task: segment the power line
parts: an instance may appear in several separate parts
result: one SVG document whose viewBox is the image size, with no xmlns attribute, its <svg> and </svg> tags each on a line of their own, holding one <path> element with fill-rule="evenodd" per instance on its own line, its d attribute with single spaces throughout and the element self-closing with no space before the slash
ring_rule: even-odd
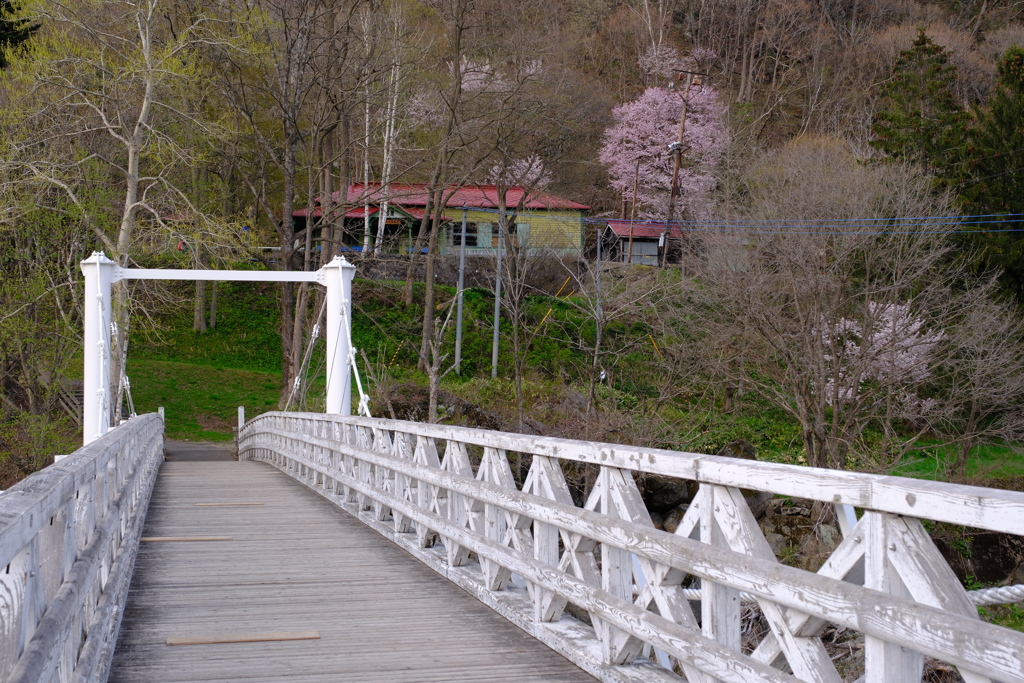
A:
<svg viewBox="0 0 1024 683">
<path fill-rule="evenodd" d="M 714 220 L 692 221 L 677 220 L 673 221 L 640 220 L 632 222 L 636 227 L 661 228 L 670 231 L 701 233 L 716 233 L 739 232 L 757 234 L 873 234 L 877 235 L 918 234 L 963 234 L 980 232 L 997 233 L 1024 232 L 1024 214 L 987 214 L 983 215 L 961 216 L 954 215 L 895 218 L 780 219 L 754 219 L 719 221 Z M 626 219 L 558 216 L 538 211 L 522 211 L 509 215 L 516 217 L 533 217 L 569 224 L 605 225 L 611 220 L 619 223 L 630 222 Z M 479 207 L 472 210 L 477 212 L 498 214 L 499 210 Z M 987 226 L 1021 223 L 1021 227 L 1003 228 Z M 974 226 L 961 229 L 955 226 Z"/>
</svg>

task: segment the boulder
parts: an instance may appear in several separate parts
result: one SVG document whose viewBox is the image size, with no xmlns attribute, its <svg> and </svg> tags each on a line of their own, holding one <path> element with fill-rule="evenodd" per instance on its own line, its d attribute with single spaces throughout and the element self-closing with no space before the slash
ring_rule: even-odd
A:
<svg viewBox="0 0 1024 683">
<path fill-rule="evenodd" d="M 736 439 L 721 448 L 717 455 L 725 457 L 730 457 L 757 461 L 756 455 L 756 451 L 750 442 L 744 439 Z"/>
<path fill-rule="evenodd" d="M 696 482 L 654 475 L 643 475 L 638 482 L 643 500 L 648 511 L 665 515 L 678 506 L 690 503 L 696 493 L 698 486 Z"/>
<path fill-rule="evenodd" d="M 663 519 L 662 524 L 663 529 L 668 532 L 674 534 L 683 518 L 688 507 L 688 504 L 683 504 L 673 509 L 666 514 Z"/>
</svg>

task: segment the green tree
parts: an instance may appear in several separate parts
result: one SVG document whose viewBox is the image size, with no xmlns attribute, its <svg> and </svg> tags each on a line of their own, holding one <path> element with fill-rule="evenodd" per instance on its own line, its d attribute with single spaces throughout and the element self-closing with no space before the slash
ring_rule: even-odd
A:
<svg viewBox="0 0 1024 683">
<path fill-rule="evenodd" d="M 921 29 L 911 47 L 901 53 L 894 63 L 893 76 L 883 87 L 885 106 L 875 117 L 873 131 L 876 137 L 870 144 L 896 160 L 921 163 L 931 172 L 941 177 L 947 177 L 951 157 L 947 152 L 962 141 L 967 115 L 958 105 L 953 94 L 953 86 L 956 76 L 956 67 L 950 64 L 948 54 L 943 47 L 934 43 Z"/>
<path fill-rule="evenodd" d="M 1012 47 L 1003 55 L 997 66 L 997 81 L 987 108 L 976 111 L 974 123 L 969 130 L 961 164 L 962 177 L 958 187 L 964 212 L 973 215 L 1007 215 L 1004 219 L 987 224 L 988 230 L 980 230 L 970 236 L 970 242 L 980 249 L 981 267 L 1001 271 L 1003 285 L 1024 302 L 1024 234 L 1008 231 L 1020 227 L 1013 215 L 1024 213 L 1024 48 Z"/>
<path fill-rule="evenodd" d="M 62 203 L 55 211 L 74 210 L 93 247 L 101 248 L 122 267 L 144 255 L 184 221 L 168 221 L 166 217 L 189 215 L 189 226 L 202 224 L 212 231 L 223 223 L 202 216 L 188 190 L 193 170 L 202 163 L 206 149 L 202 142 L 219 134 L 218 122 L 205 120 L 200 103 L 211 98 L 211 80 L 198 58 L 199 45 L 207 46 L 223 40 L 212 14 L 191 12 L 162 0 L 62 0 L 23 0 L 19 16 L 42 26 L 31 41 L 31 49 L 10 54 L 10 64 L 0 74 L 0 207 L 0 219 L 17 220 L 10 207 L 25 205 L 49 206 L 59 196 Z M 128 325 L 128 287 L 124 282 L 114 284 L 113 315 L 118 327 L 113 339 L 110 396 L 119 396 Z"/>
<path fill-rule="evenodd" d="M 25 41 L 33 33 L 37 30 L 38 26 L 26 20 L 15 17 L 15 7 L 10 1 L 0 1 L 0 69 L 5 68 L 7 64 L 5 52 Z"/>
</svg>

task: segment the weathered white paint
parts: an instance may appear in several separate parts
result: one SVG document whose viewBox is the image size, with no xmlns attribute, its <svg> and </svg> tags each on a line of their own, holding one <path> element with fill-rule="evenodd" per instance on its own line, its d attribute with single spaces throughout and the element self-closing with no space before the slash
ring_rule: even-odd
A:
<svg viewBox="0 0 1024 683">
<path fill-rule="evenodd" d="M 237 271 L 209 269 L 205 270 L 173 269 L 134 269 L 117 267 L 116 272 L 117 279 L 150 280 L 228 281 L 309 282 L 320 282 L 319 271 Z"/>
<path fill-rule="evenodd" d="M 116 279 L 117 264 L 109 259 L 101 252 L 96 252 L 80 264 L 84 277 L 84 301 L 83 305 L 84 337 L 83 353 L 84 363 L 83 386 L 83 442 L 87 445 L 107 432 L 110 426 L 111 405 L 112 401 L 109 394 L 111 319 L 111 286 Z"/>
<path fill-rule="evenodd" d="M 94 252 L 90 258 L 80 263 L 85 283 L 83 369 L 83 445 L 87 445 L 107 432 L 110 427 L 113 397 L 109 396 L 111 328 L 111 285 L 121 280 L 144 279 L 233 281 L 314 282 L 324 285 L 327 291 L 327 392 L 326 413 L 351 415 L 351 327 L 352 305 L 351 288 L 356 269 L 343 258 L 338 256 L 317 271 L 240 271 L 218 270 L 137 269 L 123 268 L 107 258 L 102 252 Z"/>
<path fill-rule="evenodd" d="M 156 414 L 135 417 L 50 467 L 26 478 L 0 496 L 0 567 L 9 566 L 0 595 L 0 681 L 34 683 L 41 681 L 104 681 L 113 650 L 151 488 L 162 457 L 163 420 Z"/>
<path fill-rule="evenodd" d="M 395 421 L 271 412 L 252 419 L 240 432 L 240 457 L 268 461 L 401 543 L 415 555 L 468 589 L 599 677 L 621 681 L 637 656 L 654 648 L 673 657 L 690 681 L 797 681 L 835 683 L 840 679 L 819 638 L 828 623 L 864 632 L 869 644 L 868 680 L 902 683 L 920 680 L 921 653 L 957 665 L 967 681 L 1024 681 L 1024 635 L 979 621 L 966 594 L 908 509 L 938 513 L 920 516 L 996 530 L 1016 529 L 1024 518 L 1024 495 L 978 488 L 768 464 L 697 455 Z M 845 539 L 817 575 L 780 564 L 772 554 L 738 487 L 861 506 L 867 512 L 859 522 L 850 508 L 839 510 Z M 631 472 L 679 476 L 701 482 L 701 490 L 675 535 L 655 530 L 641 503 Z M 758 603 L 772 630 L 749 657 L 739 650 L 740 598 L 743 592 Z M 582 509 L 572 503 L 557 458 L 595 464 L 601 468 L 593 490 Z M 595 628 L 573 627 L 591 635 L 569 641 L 548 637 L 547 624 L 566 622 L 563 610 L 567 600 L 588 611 Z M 520 491 L 511 477 L 505 452 L 516 451 L 534 458 Z M 703 582 L 703 627 L 698 626 L 683 586 L 690 576 Z M 523 578 L 529 599 L 514 609 L 500 595 L 515 590 L 509 579 L 513 574 Z M 468 460 L 472 445 L 483 457 L 475 473 Z"/>
<path fill-rule="evenodd" d="M 454 441 L 482 447 L 498 447 L 506 450 L 657 474 L 705 483 L 759 490 L 839 504 L 1020 535 L 1024 535 L 1024 493 L 1020 492 L 834 470 L 792 466 L 701 454 L 516 434 L 446 425 L 419 423 L 415 433 L 443 441 Z M 409 430 L 409 422 L 353 417 L 351 424 L 398 431 Z"/>
<path fill-rule="evenodd" d="M 326 363 L 326 397 L 325 412 L 332 414 L 351 415 L 351 404 L 350 353 L 351 349 L 352 283 L 356 268 L 341 257 L 337 257 L 318 271 L 319 281 L 326 286 L 326 332 L 327 336 Z"/>
</svg>

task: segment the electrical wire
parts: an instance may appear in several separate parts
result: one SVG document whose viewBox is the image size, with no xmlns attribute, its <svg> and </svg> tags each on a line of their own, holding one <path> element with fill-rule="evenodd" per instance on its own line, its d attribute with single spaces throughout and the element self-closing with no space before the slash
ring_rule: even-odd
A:
<svg viewBox="0 0 1024 683">
<path fill-rule="evenodd" d="M 667 230 L 698 233 L 721 233 L 740 232 L 754 234 L 859 234 L 897 235 L 902 234 L 965 234 L 978 232 L 1001 233 L 1024 232 L 1024 214 L 985 214 L 965 216 L 951 215 L 874 218 L 794 219 L 685 220 L 663 221 L 653 220 L 635 221 L 642 227 L 660 227 Z M 516 218 L 531 216 L 568 224 L 605 225 L 611 220 L 620 221 L 624 219 L 557 216 L 536 211 L 524 211 L 514 214 Z M 499 210 L 477 207 L 475 212 L 498 214 Z M 1009 228 L 987 227 L 987 226 L 1020 223 L 1021 227 Z M 978 226 L 966 229 L 957 229 L 953 226 Z"/>
</svg>

